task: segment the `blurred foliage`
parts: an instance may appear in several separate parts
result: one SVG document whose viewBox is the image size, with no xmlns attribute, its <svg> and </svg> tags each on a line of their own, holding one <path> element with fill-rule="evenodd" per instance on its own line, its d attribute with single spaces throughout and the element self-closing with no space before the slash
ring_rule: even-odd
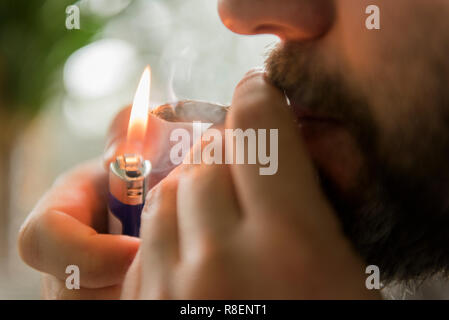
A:
<svg viewBox="0 0 449 320">
<path fill-rule="evenodd" d="M 65 11 L 67 6 L 77 3 L 73 1 L 61 0 L 0 0 L 0 108 L 4 109 L 2 114 L 21 113 L 27 117 L 35 115 L 44 105 L 45 100 L 52 92 L 55 76 L 71 53 L 90 42 L 105 22 L 96 16 L 84 15 L 81 10 L 81 30 L 66 30 L 65 21 L 67 16 Z"/>
</svg>

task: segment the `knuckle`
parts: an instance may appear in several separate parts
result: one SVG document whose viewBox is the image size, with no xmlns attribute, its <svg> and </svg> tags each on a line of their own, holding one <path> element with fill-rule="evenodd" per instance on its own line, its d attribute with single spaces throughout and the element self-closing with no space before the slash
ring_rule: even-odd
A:
<svg viewBox="0 0 449 320">
<path fill-rule="evenodd" d="M 168 202 L 174 200 L 174 194 L 176 194 L 177 188 L 177 182 L 171 179 L 167 178 L 158 183 L 158 184 L 149 191 L 146 197 L 145 205 L 143 209 L 141 218 L 142 222 L 147 221 L 147 220 L 151 221 L 155 219 L 160 216 L 162 212 L 163 204 Z"/>
<path fill-rule="evenodd" d="M 217 261 L 221 261 L 226 254 L 226 251 L 223 243 L 219 243 L 214 236 L 204 233 L 199 241 L 196 249 L 197 251 L 194 259 L 194 263 L 200 268 L 206 267 L 210 265 L 215 265 Z"/>
<path fill-rule="evenodd" d="M 253 81 L 257 81 L 264 80 L 264 72 L 262 69 L 258 68 L 254 68 L 254 69 L 249 70 L 239 82 L 236 87 L 236 89 L 241 89 L 242 87 L 249 86 L 251 85 Z"/>
<path fill-rule="evenodd" d="M 160 234 L 161 230 L 167 229 L 173 222 L 173 216 L 176 212 L 176 181 L 168 179 L 162 181 L 155 187 L 151 190 L 147 196 L 147 200 L 141 216 L 141 234 L 142 238 L 145 238 L 145 242 L 152 241 L 156 238 L 161 238 L 154 236 Z"/>
<path fill-rule="evenodd" d="M 46 209 L 42 210 L 35 208 L 23 224 L 20 229 L 18 237 L 18 245 L 19 253 L 23 261 L 30 266 L 35 269 L 48 272 L 49 267 L 48 262 L 45 257 L 48 252 L 45 249 L 50 247 L 44 245 L 49 241 L 44 239 L 46 238 L 50 239 L 53 235 L 52 230 L 54 230 L 54 211 Z"/>
<path fill-rule="evenodd" d="M 156 185 L 150 190 L 148 192 L 146 196 L 146 203 L 151 204 L 159 203 L 170 195 L 177 190 L 177 180 L 176 176 L 169 176 L 164 179 L 163 179 Z"/>
<path fill-rule="evenodd" d="M 250 72 L 238 83 L 235 89 L 234 94 L 232 101 L 232 105 L 234 109 L 235 109 L 241 105 L 246 105 L 251 104 L 252 101 L 256 102 L 262 98 L 265 94 L 265 90 L 260 90 L 266 87 L 265 82 L 264 74 L 260 72 Z M 229 110 L 232 111 L 232 108 Z"/>
<path fill-rule="evenodd" d="M 147 193 L 144 208 L 143 207 L 141 218 L 142 222 L 147 220 L 153 216 L 153 214 L 156 210 L 161 200 L 161 183 L 160 183 L 154 187 Z"/>
</svg>

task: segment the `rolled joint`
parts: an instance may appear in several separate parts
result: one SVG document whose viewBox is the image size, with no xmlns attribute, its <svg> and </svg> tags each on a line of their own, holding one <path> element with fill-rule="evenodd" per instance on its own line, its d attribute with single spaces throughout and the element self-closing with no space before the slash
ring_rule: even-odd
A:
<svg viewBox="0 0 449 320">
<path fill-rule="evenodd" d="M 191 122 L 198 121 L 208 123 L 221 124 L 225 123 L 226 115 L 229 109 L 229 106 L 202 101 L 189 100 L 176 101 L 178 102 L 164 104 L 151 111 L 152 114 L 164 120 L 171 122 Z"/>
</svg>

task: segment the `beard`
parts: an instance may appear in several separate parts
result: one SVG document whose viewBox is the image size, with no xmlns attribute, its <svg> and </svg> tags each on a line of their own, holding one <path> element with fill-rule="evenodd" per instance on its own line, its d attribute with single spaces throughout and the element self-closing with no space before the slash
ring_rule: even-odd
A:
<svg viewBox="0 0 449 320">
<path fill-rule="evenodd" d="M 449 80 L 448 64 L 438 58 L 430 56 L 421 62 L 428 64 L 429 75 L 425 75 L 427 88 L 417 87 L 403 79 L 401 87 L 382 83 L 396 89 L 387 93 L 374 87 L 370 96 L 360 83 L 353 82 L 345 72 L 325 70 L 317 55 L 312 55 L 313 49 L 306 44 L 286 44 L 280 45 L 271 52 L 266 62 L 267 77 L 275 85 L 287 93 L 292 93 L 301 104 L 312 110 L 321 111 L 343 121 L 347 130 L 354 139 L 363 157 L 363 166 L 357 170 L 357 178 L 352 188 L 343 188 L 326 173 L 326 169 L 315 163 L 323 190 L 341 221 L 343 231 L 366 263 L 379 266 L 383 282 L 400 281 L 420 281 L 436 274 L 449 275 L 449 154 L 449 92 L 446 88 Z M 398 104 L 410 111 L 408 116 L 398 117 L 396 127 L 387 130 L 372 114 L 376 108 L 397 108 Z M 417 97 L 416 92 L 432 92 L 432 96 Z M 419 101 L 426 101 L 425 109 Z M 405 93 L 414 93 L 414 98 Z M 421 110 L 419 114 L 412 111 Z"/>
</svg>

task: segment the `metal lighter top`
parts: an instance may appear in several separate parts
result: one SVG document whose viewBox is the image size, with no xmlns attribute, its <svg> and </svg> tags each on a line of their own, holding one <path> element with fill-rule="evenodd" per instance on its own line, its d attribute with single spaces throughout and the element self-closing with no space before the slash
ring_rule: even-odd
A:
<svg viewBox="0 0 449 320">
<path fill-rule="evenodd" d="M 140 217 L 145 201 L 145 197 L 148 190 L 148 180 L 151 169 L 151 163 L 147 160 L 143 160 L 142 156 L 135 154 L 125 154 L 117 157 L 115 162 L 110 163 L 109 178 L 109 232 L 115 234 L 123 234 L 133 236 L 138 236 L 140 228 Z"/>
</svg>

